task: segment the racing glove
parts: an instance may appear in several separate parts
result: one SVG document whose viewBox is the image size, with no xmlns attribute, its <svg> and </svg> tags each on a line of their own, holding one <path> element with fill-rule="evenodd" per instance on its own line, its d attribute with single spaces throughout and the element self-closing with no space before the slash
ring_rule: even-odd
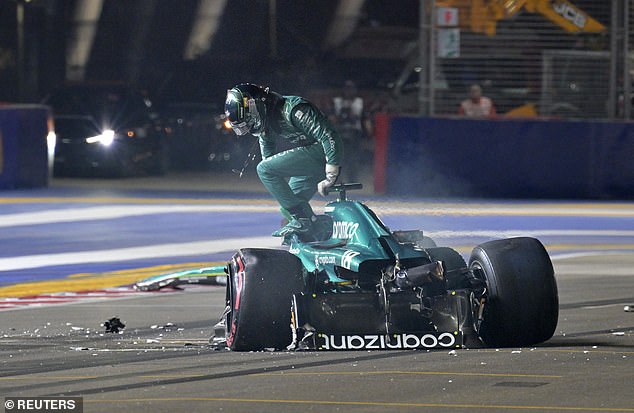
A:
<svg viewBox="0 0 634 413">
<path fill-rule="evenodd" d="M 328 188 L 335 184 L 340 172 L 340 166 L 336 165 L 326 164 L 325 171 L 326 178 L 318 183 L 317 187 L 318 191 L 322 196 L 326 196 Z"/>
</svg>

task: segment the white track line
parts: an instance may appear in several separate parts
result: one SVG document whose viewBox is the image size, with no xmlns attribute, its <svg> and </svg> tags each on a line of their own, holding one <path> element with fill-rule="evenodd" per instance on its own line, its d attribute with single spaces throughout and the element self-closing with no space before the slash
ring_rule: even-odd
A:
<svg viewBox="0 0 634 413">
<path fill-rule="evenodd" d="M 112 262 L 165 257 L 197 256 L 226 251 L 235 251 L 243 247 L 274 248 L 280 245 L 280 239 L 267 236 L 265 237 L 240 238 L 209 241 L 164 244 L 139 247 L 123 248 L 106 250 L 51 254 L 32 255 L 4 258 L 0 258 L 0 271 L 6 271 L 63 265 Z"/>
<path fill-rule="evenodd" d="M 433 238 L 448 238 L 471 237 L 504 238 L 526 236 L 532 237 L 549 236 L 576 237 L 634 237 L 634 230 L 562 230 L 540 229 L 532 229 L 530 230 L 501 230 L 503 231 L 487 230 L 459 231 L 446 230 L 436 231 L 424 231 L 425 234 Z"/>
<path fill-rule="evenodd" d="M 26 213 L 21 213 L 0 215 L 0 227 L 9 227 L 23 225 L 34 225 L 97 220 L 103 220 L 154 214 L 177 213 L 208 212 L 280 212 L 278 207 L 263 205 L 179 205 L 146 205 L 136 206 L 107 206 L 80 208 L 58 209 Z"/>
<path fill-rule="evenodd" d="M 57 209 L 24 213 L 8 214 L 0 214 L 0 227 L 10 227 L 14 226 L 111 219 L 152 214 L 174 213 L 217 212 L 268 212 L 279 213 L 279 208 L 273 204 L 250 204 L 184 205 L 175 200 L 175 204 L 161 205 L 114 205 L 79 208 Z M 634 217 L 634 208 L 619 208 L 582 206 L 565 208 L 549 207 L 537 205 L 530 207 L 510 205 L 506 206 L 484 205 L 447 206 L 434 204 L 417 206 L 399 203 L 387 204 L 379 203 L 372 208 L 380 215 L 417 215 L 434 216 L 441 215 L 464 216 L 482 216 L 486 215 L 499 216 L 513 215 L 534 216 L 582 216 L 605 217 Z M 314 205 L 315 211 L 320 211 L 322 207 Z"/>
</svg>

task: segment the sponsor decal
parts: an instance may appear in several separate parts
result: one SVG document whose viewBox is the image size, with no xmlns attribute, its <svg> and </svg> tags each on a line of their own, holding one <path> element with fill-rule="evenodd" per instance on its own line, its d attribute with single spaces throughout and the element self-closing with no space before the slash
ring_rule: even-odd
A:
<svg viewBox="0 0 634 413">
<path fill-rule="evenodd" d="M 297 247 L 291 247 L 289 250 L 290 253 L 296 255 L 298 255 L 300 253 L 300 249 Z"/>
<path fill-rule="evenodd" d="M 330 135 L 328 137 L 328 143 L 329 141 L 331 151 L 334 152 L 336 147 L 336 143 L 334 138 Z"/>
<path fill-rule="evenodd" d="M 333 212 L 335 209 L 335 207 L 331 206 L 327 206 L 325 207 L 324 208 L 324 212 Z"/>
<path fill-rule="evenodd" d="M 336 264 L 336 256 L 328 255 L 319 255 L 315 256 L 315 266 L 326 265 L 332 265 Z"/>
<path fill-rule="evenodd" d="M 397 349 L 420 349 L 443 348 L 452 348 L 461 346 L 461 336 L 459 332 L 452 333 L 448 332 L 442 333 L 410 334 L 409 333 L 397 334 L 391 336 L 375 334 L 361 335 L 345 335 L 317 334 L 317 338 L 316 347 L 320 350 L 374 350 Z"/>
<path fill-rule="evenodd" d="M 554 11 L 573 24 L 578 27 L 582 29 L 586 26 L 586 17 L 583 12 L 579 11 L 575 7 L 568 3 L 563 1 L 560 1 L 552 5 Z"/>
<path fill-rule="evenodd" d="M 354 237 L 359 227 L 359 223 L 344 221 L 334 221 L 333 224 L 333 233 L 332 238 L 343 239 L 350 239 Z"/>
<path fill-rule="evenodd" d="M 360 255 L 360 253 L 355 251 L 347 250 L 346 250 L 343 255 L 341 259 L 341 266 L 346 269 L 350 270 L 353 258 L 359 255 Z"/>
</svg>

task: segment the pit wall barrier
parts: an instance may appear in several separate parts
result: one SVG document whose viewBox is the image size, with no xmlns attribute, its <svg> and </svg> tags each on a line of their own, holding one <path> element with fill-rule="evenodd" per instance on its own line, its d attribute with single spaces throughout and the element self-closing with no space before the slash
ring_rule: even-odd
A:
<svg viewBox="0 0 634 413">
<path fill-rule="evenodd" d="M 49 107 L 40 105 L 0 106 L 0 189 L 9 189 L 43 187 L 48 185 L 52 163 L 52 154 L 54 147 L 50 149 L 47 140 L 52 124 Z"/>
<path fill-rule="evenodd" d="M 558 198 L 569 198 L 634 199 L 634 123 L 586 121 L 494 119 L 482 120 L 447 118 L 428 118 L 396 116 L 381 113 L 376 115 L 375 140 L 374 180 L 375 192 L 401 196 L 438 197 Z"/>
</svg>

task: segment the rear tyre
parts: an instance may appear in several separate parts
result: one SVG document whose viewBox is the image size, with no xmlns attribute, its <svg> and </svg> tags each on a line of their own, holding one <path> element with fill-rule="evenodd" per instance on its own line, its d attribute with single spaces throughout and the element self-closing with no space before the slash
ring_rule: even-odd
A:
<svg viewBox="0 0 634 413">
<path fill-rule="evenodd" d="M 284 349 L 292 342 L 291 321 L 291 303 L 293 294 L 303 291 L 303 272 L 301 262 L 297 257 L 284 250 L 262 249 L 241 249 L 233 257 L 230 263 L 227 284 L 227 305 L 229 309 L 226 320 L 227 328 L 227 346 L 233 351 L 251 351 L 267 349 Z"/>
<path fill-rule="evenodd" d="M 477 246 L 472 251 L 469 266 L 476 276 L 486 281 L 487 292 L 482 321 L 476 327 L 479 336 L 487 346 L 496 347 L 525 346 L 540 343 L 552 337 L 558 321 L 558 294 L 552 263 L 541 242 L 533 238 L 522 237 L 487 242 Z"/>
</svg>

